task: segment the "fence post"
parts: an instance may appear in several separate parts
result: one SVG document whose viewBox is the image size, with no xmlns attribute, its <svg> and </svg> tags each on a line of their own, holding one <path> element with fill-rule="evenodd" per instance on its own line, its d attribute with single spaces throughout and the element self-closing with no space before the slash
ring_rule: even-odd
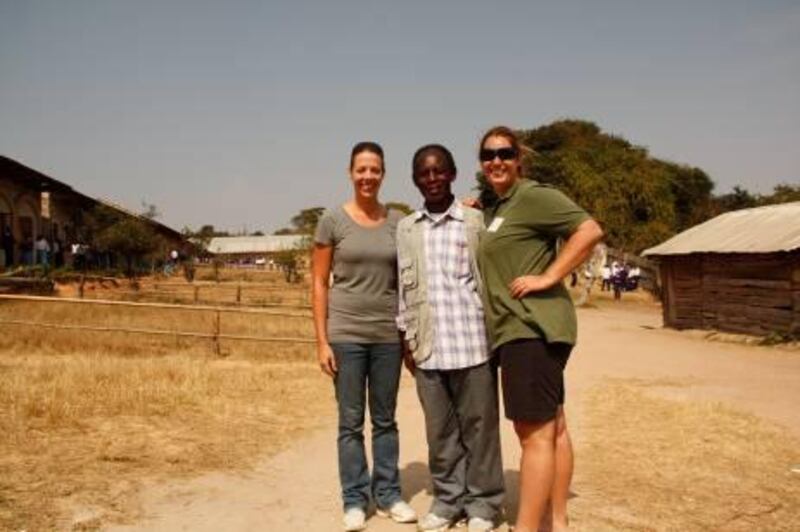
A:
<svg viewBox="0 0 800 532">
<path fill-rule="evenodd" d="M 238 284 L 237 286 L 236 301 L 237 304 L 241 304 L 241 295 L 242 289 L 241 284 Z"/>
<path fill-rule="evenodd" d="M 196 285 L 194 287 L 194 303 L 197 304 L 199 300 L 199 287 L 200 286 Z"/>
<path fill-rule="evenodd" d="M 81 274 L 80 278 L 79 287 L 79 298 L 83 300 L 84 294 L 84 293 L 85 274 Z"/>
<path fill-rule="evenodd" d="M 214 328 L 214 339 L 213 337 L 215 353 L 217 357 L 221 356 L 220 335 L 220 310 L 215 311 Z"/>
</svg>

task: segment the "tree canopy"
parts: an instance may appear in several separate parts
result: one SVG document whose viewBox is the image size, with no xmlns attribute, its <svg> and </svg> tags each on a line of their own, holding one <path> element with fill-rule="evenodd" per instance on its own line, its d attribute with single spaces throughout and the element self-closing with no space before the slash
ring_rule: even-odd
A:
<svg viewBox="0 0 800 532">
<path fill-rule="evenodd" d="M 147 217 L 145 212 L 141 218 L 129 215 L 103 205 L 98 205 L 88 214 L 87 226 L 90 230 L 91 244 L 96 251 L 121 256 L 126 262 L 126 272 L 130 277 L 135 274 L 134 268 L 135 264 L 156 252 L 164 245 L 164 241 L 145 220 L 152 219 Z"/>
<path fill-rule="evenodd" d="M 274 232 L 275 235 L 313 235 L 320 219 L 326 208 L 320 206 L 303 209 L 290 220 L 291 227 L 286 228 L 282 228 Z"/>
</svg>

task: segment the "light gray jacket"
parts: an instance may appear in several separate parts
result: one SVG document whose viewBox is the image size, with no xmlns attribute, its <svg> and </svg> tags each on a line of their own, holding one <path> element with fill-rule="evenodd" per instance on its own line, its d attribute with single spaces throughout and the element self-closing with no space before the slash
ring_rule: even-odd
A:
<svg viewBox="0 0 800 532">
<path fill-rule="evenodd" d="M 405 338 L 412 352 L 414 360 L 418 363 L 425 361 L 431 356 L 433 344 L 433 323 L 427 297 L 427 272 L 423 231 L 422 213 L 416 212 L 404 218 L 398 223 L 397 234 L 399 281 L 402 285 L 400 292 L 405 309 L 397 323 L 401 329 L 405 326 Z M 469 252 L 471 273 L 478 287 L 479 295 L 483 294 L 482 283 L 477 263 L 477 253 L 481 235 L 484 228 L 483 214 L 478 210 L 464 206 L 459 206 L 464 216 Z"/>
</svg>

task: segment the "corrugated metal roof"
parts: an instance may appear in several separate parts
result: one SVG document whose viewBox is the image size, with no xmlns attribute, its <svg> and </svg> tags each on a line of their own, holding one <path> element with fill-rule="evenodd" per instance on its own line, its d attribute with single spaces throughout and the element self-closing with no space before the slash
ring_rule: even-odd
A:
<svg viewBox="0 0 800 532">
<path fill-rule="evenodd" d="M 725 213 L 676 235 L 665 242 L 642 252 L 644 256 L 677 255 L 696 253 L 770 253 L 800 249 L 800 201 L 782 204 L 739 210 Z"/>
<path fill-rule="evenodd" d="M 302 247 L 309 241 L 309 237 L 305 235 L 266 235 L 264 236 L 222 237 L 214 237 L 209 243 L 207 247 L 208 251 L 214 254 L 266 253 L 296 249 Z"/>
</svg>

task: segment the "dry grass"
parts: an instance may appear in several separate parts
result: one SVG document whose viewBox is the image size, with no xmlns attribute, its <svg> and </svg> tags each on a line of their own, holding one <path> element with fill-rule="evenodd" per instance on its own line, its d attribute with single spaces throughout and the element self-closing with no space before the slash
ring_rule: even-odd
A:
<svg viewBox="0 0 800 532">
<path fill-rule="evenodd" d="M 278 271 L 272 271 L 264 269 L 248 268 L 223 267 L 219 269 L 218 276 L 215 274 L 213 266 L 209 265 L 198 265 L 196 268 L 195 279 L 201 281 L 238 282 L 253 282 L 266 283 L 285 284 L 285 273 Z M 301 271 L 300 274 L 306 280 L 308 276 L 308 272 Z M 176 274 L 173 279 L 178 277 Z"/>
<path fill-rule="evenodd" d="M 800 477 L 791 471 L 792 466 L 800 463 L 800 446 L 787 432 L 755 417 L 719 405 L 667 400 L 647 393 L 645 382 L 626 381 L 607 384 L 589 394 L 586 409 L 586 443 L 580 450 L 578 466 L 583 484 L 592 488 L 574 500 L 573 508 L 576 528 L 582 530 L 800 530 Z M 676 383 L 653 382 L 661 388 Z"/>
<path fill-rule="evenodd" d="M 333 418 L 333 402 L 329 380 L 321 376 L 313 361 L 311 345 L 222 341 L 223 359 L 216 357 L 210 340 L 100 332 L 44 329 L 0 324 L 0 530 L 42 530 L 101 527 L 104 522 L 127 520 L 137 515 L 136 494 L 142 482 L 229 468 L 245 467 L 257 458 L 276 452 L 299 434 Z M 58 303 L 0 301 L 0 318 L 49 323 L 182 331 L 213 332 L 214 312 L 179 309 L 139 308 Z M 222 334 L 310 338 L 313 330 L 308 311 L 291 316 L 222 313 L 220 325 Z M 90 508 L 90 518 L 75 526 L 70 517 L 76 508 Z"/>
<path fill-rule="evenodd" d="M 247 465 L 256 457 L 279 450 L 294 436 L 317 425 L 324 416 L 332 420 L 332 402 L 328 381 L 320 376 L 314 364 L 298 361 L 262 362 L 211 359 L 188 351 L 179 355 L 126 357 L 97 352 L 77 354 L 14 350 L 0 352 L 0 530 L 70 528 L 63 511 L 74 506 L 100 507 L 105 519 L 117 520 L 135 516 L 135 493 L 143 479 L 171 477 Z M 310 404 L 322 404 L 322 409 L 309 409 Z"/>
</svg>

